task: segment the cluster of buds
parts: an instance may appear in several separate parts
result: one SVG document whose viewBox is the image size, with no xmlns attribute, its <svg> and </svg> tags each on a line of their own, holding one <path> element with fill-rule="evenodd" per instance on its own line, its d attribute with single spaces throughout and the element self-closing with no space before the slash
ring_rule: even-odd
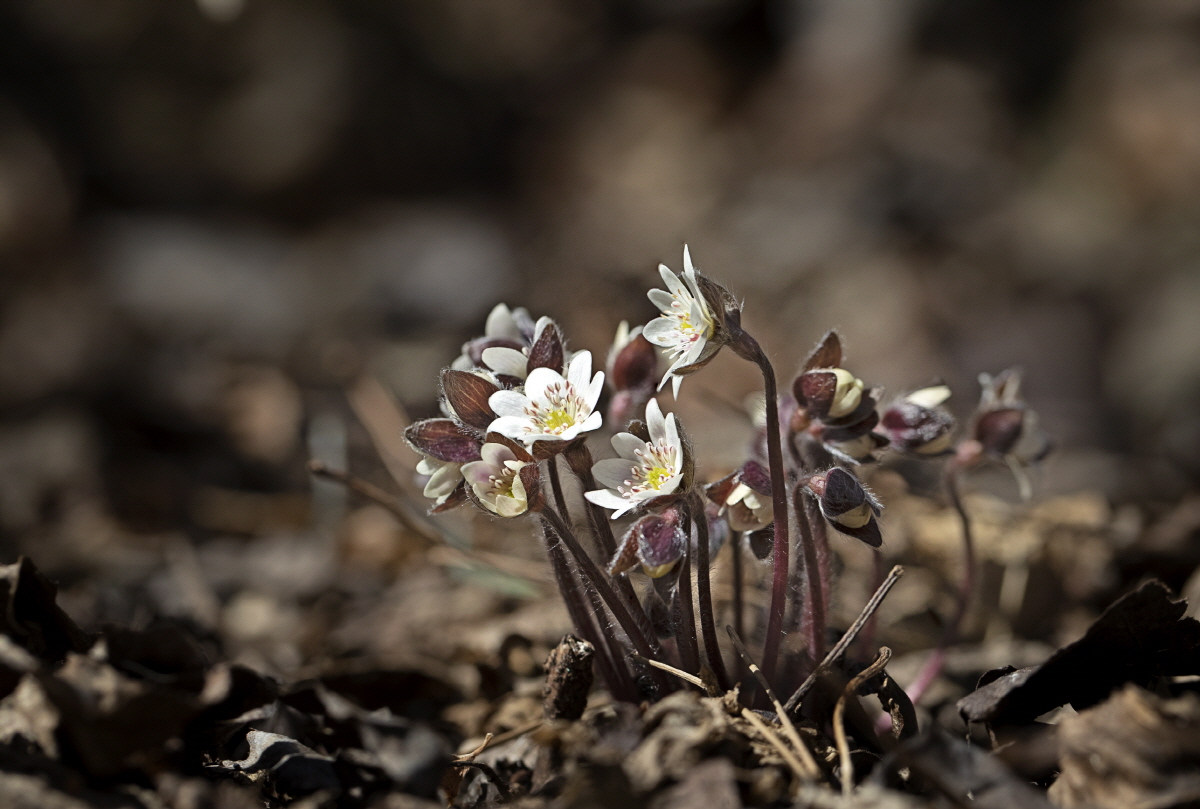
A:
<svg viewBox="0 0 1200 809">
<path fill-rule="evenodd" d="M 924 458 L 946 457 L 963 469 L 991 456 L 1022 467 L 1046 452 L 1033 414 L 1019 399 L 1019 376 L 1014 372 L 983 378 L 984 395 L 966 440 L 953 446 L 954 419 L 942 407 L 950 392 L 943 384 L 921 389 L 880 406 L 881 394 L 845 368 L 840 336 L 831 330 L 812 351 L 786 393 L 778 397 L 768 356 L 743 329 L 741 306 L 724 287 L 698 273 L 685 246 L 682 274 L 658 267 L 665 287 L 647 293 L 660 314 L 644 326 L 620 325 L 602 371 L 595 371 L 589 350 L 569 351 L 560 326 L 547 316 L 536 320 L 524 309 L 497 305 L 488 316 L 484 334 L 463 344 L 462 353 L 441 375 L 441 416 L 414 422 L 404 436 L 422 457 L 417 469 L 435 514 L 468 503 L 503 519 L 538 513 L 564 595 L 580 630 L 608 646 L 609 684 L 621 690 L 626 644 L 645 657 L 661 651 L 643 627 L 652 625 L 626 577 L 639 569 L 656 583 L 651 592 L 674 602 L 673 621 L 691 621 L 691 575 L 675 575 L 694 559 L 705 648 L 711 671 L 723 672 L 708 597 L 708 565 L 730 533 L 743 534 L 757 559 L 774 559 L 776 570 L 768 623 L 768 651 L 787 594 L 789 522 L 809 519 L 805 542 L 825 542 L 823 524 L 878 549 L 883 543 L 880 501 L 860 480 L 857 471 L 889 450 Z M 763 369 L 763 429 L 752 456 L 735 471 L 705 486 L 697 481 L 693 447 L 676 414 L 664 412 L 654 396 L 670 381 L 677 397 L 683 378 L 702 369 L 724 346 Z M 589 553 L 575 538 L 573 524 L 556 463 L 560 455 L 579 482 L 594 547 Z M 594 462 L 586 439 L 610 424 L 611 455 Z M 695 628 L 676 627 L 680 662 L 687 664 L 688 637 L 696 650 Z M 593 621 L 580 613 L 581 603 L 603 604 L 614 619 Z M 633 520 L 617 541 L 611 521 L 627 517 Z M 555 550 L 557 539 L 576 557 L 572 566 Z"/>
</svg>

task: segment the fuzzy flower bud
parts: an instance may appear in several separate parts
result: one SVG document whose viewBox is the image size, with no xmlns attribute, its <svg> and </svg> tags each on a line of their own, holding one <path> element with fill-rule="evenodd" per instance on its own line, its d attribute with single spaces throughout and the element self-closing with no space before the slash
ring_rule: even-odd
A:
<svg viewBox="0 0 1200 809">
<path fill-rule="evenodd" d="M 835 529 L 858 539 L 875 548 L 881 547 L 882 537 L 877 518 L 883 508 L 877 499 L 854 475 L 839 467 L 834 467 L 826 471 L 812 476 L 804 483 L 809 492 L 817 498 L 822 515 Z"/>
</svg>

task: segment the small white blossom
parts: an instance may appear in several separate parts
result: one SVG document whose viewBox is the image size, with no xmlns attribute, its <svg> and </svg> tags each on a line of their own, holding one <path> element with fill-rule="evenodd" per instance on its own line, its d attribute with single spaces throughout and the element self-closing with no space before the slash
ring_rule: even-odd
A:
<svg viewBox="0 0 1200 809">
<path fill-rule="evenodd" d="M 417 474 L 429 476 L 423 491 L 424 496 L 435 501 L 435 505 L 442 505 L 453 493 L 462 477 L 462 464 L 442 461 L 428 456 L 423 456 L 416 466 Z"/>
<path fill-rule="evenodd" d="M 744 483 L 738 483 L 726 498 L 722 511 L 728 510 L 729 527 L 735 531 L 754 531 L 765 527 L 773 522 L 773 503 L 771 497 L 755 491 Z"/>
<path fill-rule="evenodd" d="M 528 375 L 523 392 L 503 389 L 491 395 L 489 405 L 499 417 L 487 428 L 530 446 L 537 441 L 570 441 L 583 432 L 594 430 L 601 426 L 603 416 L 594 410 L 603 386 L 604 372 L 591 373 L 591 353 L 583 350 L 572 357 L 565 378 L 557 372 L 548 368 L 535 368 Z"/>
<path fill-rule="evenodd" d="M 642 334 L 652 343 L 666 349 L 672 362 L 659 386 L 660 390 L 670 378 L 673 383 L 673 391 L 676 397 L 683 377 L 675 374 L 678 369 L 698 362 L 715 330 L 715 320 L 699 287 L 689 251 L 685 244 L 684 251 L 684 271 L 682 279 L 663 264 L 658 267 L 668 290 L 653 289 L 648 292 L 648 297 L 663 313 L 644 327 Z"/>
<path fill-rule="evenodd" d="M 656 400 L 651 399 L 646 408 L 646 420 L 651 440 L 647 442 L 630 433 L 619 433 L 612 437 L 612 444 L 620 458 L 601 460 L 594 465 L 593 472 L 598 482 L 609 488 L 587 492 L 584 497 L 603 508 L 614 510 L 612 518 L 616 519 L 646 501 L 675 492 L 681 484 L 683 477 L 684 450 L 675 415 L 664 417 Z"/>
<path fill-rule="evenodd" d="M 462 465 L 462 474 L 481 503 L 489 510 L 503 517 L 514 517 L 524 513 L 528 508 L 527 493 L 519 473 L 527 463 L 520 461 L 510 447 L 497 443 L 486 443 L 480 450 L 481 460 Z"/>
</svg>

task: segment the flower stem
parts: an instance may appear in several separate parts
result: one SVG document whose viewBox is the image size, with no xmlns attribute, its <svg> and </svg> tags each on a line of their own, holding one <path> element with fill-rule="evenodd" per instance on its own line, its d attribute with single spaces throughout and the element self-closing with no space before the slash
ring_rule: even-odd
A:
<svg viewBox="0 0 1200 809">
<path fill-rule="evenodd" d="M 553 531 L 563 542 L 571 554 L 583 577 L 585 585 L 594 587 L 607 607 L 630 640 L 637 652 L 648 659 L 658 659 L 658 654 L 654 646 L 634 620 L 623 600 L 618 595 L 608 577 L 586 552 L 570 528 L 554 509 L 548 508 L 541 512 L 542 517 Z"/>
<path fill-rule="evenodd" d="M 679 647 L 682 668 L 690 673 L 699 672 L 699 645 L 696 632 L 691 583 L 691 541 L 685 542 L 685 551 L 676 585 L 677 618 L 676 623 L 676 640 Z M 685 519 L 684 529 L 690 538 L 690 527 Z"/>
<path fill-rule="evenodd" d="M 947 648 L 958 640 L 975 590 L 976 566 L 972 528 L 969 516 L 962 501 L 959 483 L 960 479 L 960 468 L 953 458 L 945 466 L 943 480 L 949 499 L 960 520 L 964 548 L 963 575 L 957 596 L 954 617 L 947 625 L 937 648 L 929 656 L 907 691 L 914 706 L 924 693 L 940 674 L 945 664 Z"/>
<path fill-rule="evenodd" d="M 782 634 L 782 627 L 787 600 L 789 560 L 790 555 L 788 497 L 785 485 L 778 407 L 777 383 L 771 363 L 763 350 L 749 334 L 742 332 L 740 336 L 746 343 L 763 376 L 767 423 L 766 427 L 768 459 L 771 482 L 775 531 L 773 547 L 773 570 L 770 602 L 764 646 L 762 671 L 767 679 L 771 680 L 775 671 Z"/>
<path fill-rule="evenodd" d="M 726 691 L 729 686 L 728 678 L 717 639 L 711 592 L 709 534 L 708 519 L 702 499 L 697 491 L 693 490 L 688 497 L 688 505 L 697 528 L 697 592 L 699 604 L 699 618 L 707 660 L 721 688 Z"/>
<path fill-rule="evenodd" d="M 739 637 L 744 636 L 744 610 L 743 579 L 742 536 L 740 532 L 731 531 L 730 551 L 731 555 L 732 598 L 733 612 L 733 628 Z"/>
<path fill-rule="evenodd" d="M 543 536 L 557 585 L 576 630 L 582 638 L 592 644 L 598 654 L 596 658 L 601 675 L 614 697 L 620 700 L 633 702 L 637 700 L 637 691 L 632 678 L 624 664 L 622 657 L 614 655 L 606 637 L 598 630 L 594 609 L 590 611 L 585 603 L 580 584 L 572 572 L 565 554 L 559 542 L 554 540 L 551 533 L 543 525 Z"/>
<path fill-rule="evenodd" d="M 547 533 L 547 546 L 556 580 L 569 612 L 585 640 L 591 642 L 598 653 L 601 670 L 614 697 L 628 701 L 637 701 L 637 691 L 621 650 L 621 645 L 605 623 L 596 624 L 595 617 L 603 614 L 603 606 L 596 591 L 585 586 L 571 570 L 560 543 L 550 541 Z M 550 457 L 547 462 L 552 493 L 559 516 L 565 521 L 568 514 L 558 469 L 556 457 Z M 587 612 L 580 593 L 580 589 L 590 603 L 591 613 Z M 583 618 L 575 615 L 582 610 Z"/>
<path fill-rule="evenodd" d="M 804 494 L 802 485 L 795 490 L 795 504 L 801 538 L 800 543 L 803 555 L 803 565 L 806 585 L 804 589 L 806 620 L 802 621 L 807 637 L 808 653 L 814 664 L 823 659 L 826 621 L 824 585 L 815 537 L 816 531 L 823 531 L 825 526 L 816 503 Z"/>
<path fill-rule="evenodd" d="M 606 564 L 615 557 L 617 545 L 608 515 L 602 507 L 585 500 L 589 527 L 596 540 L 597 547 L 604 556 L 602 562 Z M 583 441 L 578 441 L 567 449 L 565 456 L 572 471 L 576 476 L 585 492 L 599 489 L 592 471 L 593 460 L 589 449 Z M 650 619 L 627 576 L 616 576 L 614 580 L 616 588 L 645 635 L 658 647 Z"/>
</svg>

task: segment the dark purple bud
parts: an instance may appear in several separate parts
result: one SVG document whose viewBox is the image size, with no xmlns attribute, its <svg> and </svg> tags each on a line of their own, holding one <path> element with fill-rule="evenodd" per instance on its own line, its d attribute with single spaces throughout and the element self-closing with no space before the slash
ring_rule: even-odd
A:
<svg viewBox="0 0 1200 809">
<path fill-rule="evenodd" d="M 658 353 L 654 346 L 643 336 L 639 333 L 617 352 L 611 364 L 609 375 L 609 381 L 615 391 L 623 391 L 644 388 L 654 389 L 658 382 Z"/>
<path fill-rule="evenodd" d="M 416 421 L 406 429 L 404 435 L 409 444 L 419 452 L 445 462 L 458 463 L 466 463 L 480 459 L 480 442 L 478 438 L 469 433 L 454 419 L 436 418 Z"/>
<path fill-rule="evenodd" d="M 879 547 L 883 542 L 876 517 L 882 512 L 880 504 L 855 476 L 840 467 L 835 467 L 827 471 L 813 476 L 806 483 L 807 488 L 817 497 L 822 515 L 835 529 L 861 540 L 872 547 Z"/>
<path fill-rule="evenodd" d="M 647 575 L 653 578 L 661 577 L 670 571 L 684 555 L 688 538 L 678 523 L 678 512 L 674 509 L 668 509 L 660 515 L 649 515 L 636 522 L 638 547 L 637 555 Z"/>
<path fill-rule="evenodd" d="M 953 417 L 944 410 L 926 407 L 903 399 L 892 404 L 882 413 L 877 431 L 887 437 L 893 447 L 901 451 L 926 455 L 937 455 L 949 450 L 954 422 Z"/>
<path fill-rule="evenodd" d="M 1021 436 L 1025 419 L 1025 412 L 1022 408 L 1009 407 L 987 411 L 977 416 L 972 435 L 982 446 L 985 451 L 993 455 L 1002 456 L 1009 454 L 1016 445 Z"/>
<path fill-rule="evenodd" d="M 772 495 L 770 472 L 755 460 L 745 462 L 739 473 L 740 481 L 759 494 L 769 497 Z"/>
<path fill-rule="evenodd" d="M 442 372 L 442 390 L 447 401 L 461 422 L 484 432 L 497 417 L 489 405 L 489 399 L 492 394 L 498 391 L 499 387 L 490 381 L 470 372 L 447 369 Z"/>
<path fill-rule="evenodd" d="M 774 523 L 761 529 L 746 534 L 747 545 L 756 559 L 763 562 L 769 561 L 772 557 L 774 541 Z"/>
<path fill-rule="evenodd" d="M 544 367 L 562 374 L 565 363 L 565 352 L 562 334 L 557 324 L 551 321 L 544 326 L 541 333 L 530 349 L 527 366 L 530 371 L 535 368 Z"/>
</svg>

